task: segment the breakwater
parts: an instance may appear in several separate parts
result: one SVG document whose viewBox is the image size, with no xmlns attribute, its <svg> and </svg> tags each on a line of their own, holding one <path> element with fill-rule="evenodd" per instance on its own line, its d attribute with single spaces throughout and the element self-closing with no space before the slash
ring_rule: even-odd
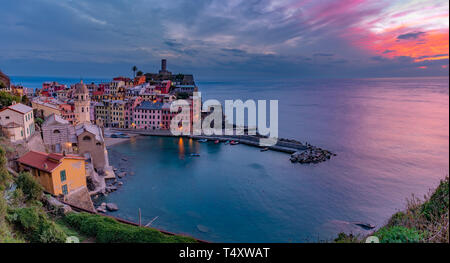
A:
<svg viewBox="0 0 450 263">
<path fill-rule="evenodd" d="M 263 150 L 271 150 L 291 154 L 290 160 L 294 163 L 306 164 L 323 162 L 328 160 L 337 155 L 328 150 L 327 150 L 291 139 L 279 138 L 276 144 L 271 146 L 260 146 L 260 139 L 264 137 L 249 135 L 223 135 L 219 136 L 215 135 L 198 135 L 176 136 L 169 131 L 165 130 L 142 130 L 120 129 L 111 129 L 112 132 L 118 132 L 142 135 L 143 136 L 181 137 L 185 137 L 197 140 L 203 140 L 223 142 L 230 142 L 232 141 L 250 146 L 257 147 Z"/>
</svg>

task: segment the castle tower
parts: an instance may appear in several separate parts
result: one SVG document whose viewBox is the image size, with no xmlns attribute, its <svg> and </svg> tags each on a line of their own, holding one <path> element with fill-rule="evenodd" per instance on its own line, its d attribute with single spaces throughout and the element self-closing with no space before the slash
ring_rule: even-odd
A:
<svg viewBox="0 0 450 263">
<path fill-rule="evenodd" d="M 75 87 L 74 97 L 75 115 L 75 122 L 76 124 L 85 123 L 89 123 L 91 122 L 90 117 L 90 100 L 89 91 L 84 83 L 81 80 L 80 83 L 76 84 Z"/>
</svg>

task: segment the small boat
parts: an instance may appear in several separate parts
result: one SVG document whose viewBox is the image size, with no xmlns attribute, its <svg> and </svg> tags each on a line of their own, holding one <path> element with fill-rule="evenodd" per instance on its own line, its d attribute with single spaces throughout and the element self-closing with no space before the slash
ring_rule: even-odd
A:
<svg viewBox="0 0 450 263">
<path fill-rule="evenodd" d="M 208 141 L 207 139 L 201 139 L 199 140 L 198 141 L 198 142 L 203 143 L 204 143 Z"/>
<path fill-rule="evenodd" d="M 218 140 L 217 140 L 213 143 L 218 144 L 221 142 Z"/>
<path fill-rule="evenodd" d="M 200 157 L 200 154 L 195 153 L 191 153 L 190 156 L 193 157 Z"/>
<path fill-rule="evenodd" d="M 356 222 L 354 224 L 361 227 L 362 228 L 366 230 L 370 230 L 375 228 L 377 226 L 368 223 Z"/>
<path fill-rule="evenodd" d="M 231 140 L 230 145 L 238 145 L 239 143 L 240 142 L 232 141 Z"/>
<path fill-rule="evenodd" d="M 269 150 L 269 148 L 267 147 L 263 148 L 259 151 L 264 152 Z"/>
<path fill-rule="evenodd" d="M 230 144 L 230 141 L 227 141 L 223 144 L 227 145 Z"/>
</svg>

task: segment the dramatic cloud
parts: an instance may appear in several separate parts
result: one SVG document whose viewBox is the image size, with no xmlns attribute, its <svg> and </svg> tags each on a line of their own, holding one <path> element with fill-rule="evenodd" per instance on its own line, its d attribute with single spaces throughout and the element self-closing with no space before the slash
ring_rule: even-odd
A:
<svg viewBox="0 0 450 263">
<path fill-rule="evenodd" d="M 23 0 L 3 2 L 0 11 L 0 30 L 2 37 L 0 44 L 0 67 L 10 75 L 110 76 L 129 73 L 133 64 L 145 71 L 156 71 L 161 58 L 169 59 L 169 69 L 175 72 L 191 72 L 201 79 L 264 77 L 336 77 L 448 75 L 449 2 L 445 0 L 424 1 L 395 1 L 341 0 L 337 1 L 285 0 L 167 0 L 95 0 Z"/>
<path fill-rule="evenodd" d="M 411 33 L 403 34 L 398 36 L 397 39 L 415 39 L 420 38 L 418 37 L 422 35 L 426 33 L 424 32 L 417 32 L 415 33 Z"/>
</svg>

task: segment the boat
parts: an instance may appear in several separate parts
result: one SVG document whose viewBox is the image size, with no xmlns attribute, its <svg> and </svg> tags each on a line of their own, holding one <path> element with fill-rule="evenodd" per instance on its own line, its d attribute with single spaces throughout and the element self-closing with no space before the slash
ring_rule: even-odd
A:
<svg viewBox="0 0 450 263">
<path fill-rule="evenodd" d="M 240 143 L 236 141 L 232 141 L 231 140 L 230 145 L 237 145 Z"/>
<path fill-rule="evenodd" d="M 207 139 L 201 139 L 199 140 L 198 141 L 198 142 L 203 143 L 204 143 L 208 141 Z"/>
<path fill-rule="evenodd" d="M 193 157 L 200 157 L 200 154 L 196 153 L 191 153 L 190 156 Z"/>
<path fill-rule="evenodd" d="M 226 145 L 230 144 L 230 141 L 227 140 L 224 144 Z"/>
<path fill-rule="evenodd" d="M 221 142 L 218 140 L 217 140 L 213 143 L 218 144 Z"/>
<path fill-rule="evenodd" d="M 375 228 L 376 226 L 372 224 L 360 222 L 354 222 L 355 225 L 359 226 L 364 229 L 366 230 L 370 230 Z"/>
<path fill-rule="evenodd" d="M 263 148 L 259 151 L 264 152 L 269 150 L 269 148 L 267 147 Z"/>
</svg>

